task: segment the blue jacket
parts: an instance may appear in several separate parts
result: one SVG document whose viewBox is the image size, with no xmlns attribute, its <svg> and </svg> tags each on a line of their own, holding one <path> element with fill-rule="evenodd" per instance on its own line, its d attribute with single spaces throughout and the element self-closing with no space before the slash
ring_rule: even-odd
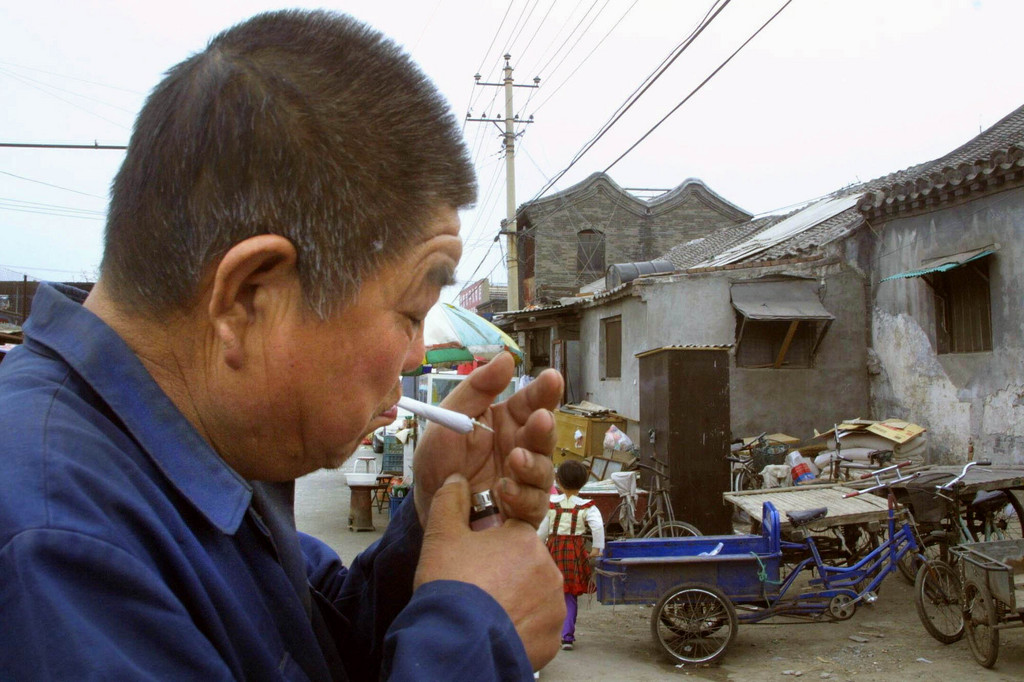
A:
<svg viewBox="0 0 1024 682">
<path fill-rule="evenodd" d="M 35 298 L 23 345 L 11 351 L 0 367 L 0 578 L 0 676 L 11 679 L 376 679 L 380 678 L 430 680 L 533 679 L 523 646 L 503 609 L 481 589 L 462 583 L 438 580 L 412 592 L 412 580 L 423 535 L 412 503 L 403 504 L 383 537 L 346 568 L 327 545 L 295 531 L 292 509 L 293 484 L 248 483 L 227 466 L 179 412 L 116 333 L 73 300 L 82 292 L 41 286 Z"/>
</svg>

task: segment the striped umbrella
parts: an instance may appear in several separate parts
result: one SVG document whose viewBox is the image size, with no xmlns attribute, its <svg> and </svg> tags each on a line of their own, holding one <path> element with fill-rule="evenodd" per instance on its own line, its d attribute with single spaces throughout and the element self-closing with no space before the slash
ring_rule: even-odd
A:
<svg viewBox="0 0 1024 682">
<path fill-rule="evenodd" d="M 523 352 L 511 337 L 489 321 L 473 312 L 452 304 L 439 302 L 427 313 L 424 323 L 425 364 L 436 365 L 470 362 L 476 359 L 491 360 L 503 351 L 511 352 L 517 364 L 523 360 Z"/>
</svg>

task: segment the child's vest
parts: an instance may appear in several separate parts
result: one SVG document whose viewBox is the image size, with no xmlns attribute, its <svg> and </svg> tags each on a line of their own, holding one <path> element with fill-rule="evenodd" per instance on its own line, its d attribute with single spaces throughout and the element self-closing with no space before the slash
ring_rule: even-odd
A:
<svg viewBox="0 0 1024 682">
<path fill-rule="evenodd" d="M 584 524 L 578 523 L 579 515 L 594 505 L 594 500 L 589 500 L 580 505 L 575 505 L 569 509 L 563 508 L 560 502 L 550 502 L 550 508 L 555 510 L 555 518 L 550 532 L 554 535 L 583 535 L 585 531 Z M 568 527 L 563 529 L 562 517 L 568 514 L 570 518 L 566 520 Z"/>
</svg>

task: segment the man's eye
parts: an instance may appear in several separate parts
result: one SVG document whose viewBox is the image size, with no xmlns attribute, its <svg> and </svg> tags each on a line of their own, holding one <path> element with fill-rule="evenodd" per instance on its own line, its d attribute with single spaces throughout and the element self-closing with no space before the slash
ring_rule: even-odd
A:
<svg viewBox="0 0 1024 682">
<path fill-rule="evenodd" d="M 422 325 L 424 318 L 414 315 L 407 314 L 406 316 L 410 321 L 413 325 L 413 326 L 418 328 Z"/>
</svg>

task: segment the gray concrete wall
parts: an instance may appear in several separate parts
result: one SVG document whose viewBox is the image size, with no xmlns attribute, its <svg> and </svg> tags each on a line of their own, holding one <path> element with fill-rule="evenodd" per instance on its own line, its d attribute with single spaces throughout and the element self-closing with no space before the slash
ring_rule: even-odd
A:
<svg viewBox="0 0 1024 682">
<path fill-rule="evenodd" d="M 766 369 L 733 368 L 730 388 L 732 400 L 732 428 L 734 437 L 756 435 L 762 431 L 781 432 L 806 440 L 812 437 L 816 428 L 820 433 L 831 428 L 835 422 L 858 417 L 869 418 L 869 387 L 866 369 L 867 361 L 866 325 L 868 320 L 864 277 L 856 271 L 834 266 L 823 277 L 822 304 L 835 318 L 825 335 L 810 368 Z"/>
<path fill-rule="evenodd" d="M 734 271 L 679 278 L 644 286 L 640 294 L 585 310 L 581 320 L 582 392 L 586 399 L 614 408 L 632 419 L 639 419 L 639 363 L 634 353 L 669 345 L 734 345 L 737 319 L 730 298 L 730 283 L 740 278 Z M 867 322 L 865 280 L 857 271 L 833 266 L 831 271 L 822 275 L 825 282 L 823 304 L 836 318 L 823 341 L 811 369 L 737 369 L 733 360 L 730 376 L 732 436 L 755 435 L 763 430 L 784 432 L 803 439 L 813 436 L 814 429 L 827 430 L 835 420 L 868 416 L 867 348 L 865 326 Z M 598 339 L 601 318 L 622 314 L 624 355 L 621 380 L 600 380 Z M 788 274 L 811 274 L 812 270 L 792 271 Z M 751 276 L 767 274 L 760 270 L 744 273 Z"/>
<path fill-rule="evenodd" d="M 934 312 L 929 286 L 920 278 L 899 279 L 875 284 L 872 326 L 873 345 L 881 370 L 871 378 L 872 411 L 901 417 L 927 427 L 932 461 L 946 462 L 964 461 L 971 441 L 976 459 L 986 458 L 1001 463 L 1024 464 L 1024 276 L 1021 265 L 1024 248 L 1024 188 L 1007 191 L 958 206 L 874 226 L 880 236 L 875 280 L 918 267 L 923 260 L 996 243 L 1002 248 L 989 260 L 993 345 L 992 352 L 938 355 L 935 351 Z"/>
</svg>

